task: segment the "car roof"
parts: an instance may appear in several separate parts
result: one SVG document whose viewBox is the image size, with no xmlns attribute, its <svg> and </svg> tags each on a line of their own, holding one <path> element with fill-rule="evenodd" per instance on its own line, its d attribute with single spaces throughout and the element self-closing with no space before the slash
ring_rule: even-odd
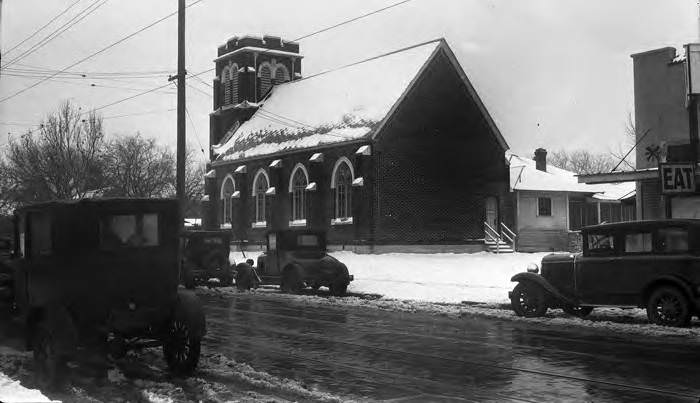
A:
<svg viewBox="0 0 700 403">
<path fill-rule="evenodd" d="M 685 226 L 689 225 L 700 226 L 700 219 L 662 219 L 660 220 L 645 220 L 598 224 L 585 227 L 583 229 L 587 231 L 594 230 L 627 229 L 640 228 L 656 227 L 679 226 Z"/>
<path fill-rule="evenodd" d="M 75 207 L 84 205 L 103 206 L 144 207 L 145 206 L 170 205 L 177 202 L 177 199 L 171 198 L 109 198 L 89 199 L 56 200 L 43 202 L 31 203 L 16 209 L 16 213 L 31 210 L 37 210 L 50 209 L 67 206 L 71 206 Z"/>
</svg>

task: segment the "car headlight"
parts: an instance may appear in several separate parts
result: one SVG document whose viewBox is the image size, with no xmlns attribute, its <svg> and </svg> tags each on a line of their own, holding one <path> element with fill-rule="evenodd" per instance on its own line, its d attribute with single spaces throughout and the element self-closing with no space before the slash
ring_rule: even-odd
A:
<svg viewBox="0 0 700 403">
<path fill-rule="evenodd" d="M 527 272 L 534 273 L 539 273 L 539 266 L 535 263 L 529 263 L 527 267 Z"/>
</svg>

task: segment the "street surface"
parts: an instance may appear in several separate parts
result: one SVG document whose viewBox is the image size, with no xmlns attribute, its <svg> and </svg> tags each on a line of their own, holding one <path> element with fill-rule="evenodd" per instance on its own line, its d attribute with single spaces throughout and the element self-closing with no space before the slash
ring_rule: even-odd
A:
<svg viewBox="0 0 700 403">
<path fill-rule="evenodd" d="M 596 401 L 621 401 L 638 402 L 679 401 L 698 402 L 700 397 L 700 343 L 667 338 L 650 340 L 642 336 L 618 336 L 600 331 L 577 328 L 561 329 L 530 324 L 469 317 L 454 319 L 419 313 L 399 313 L 367 309 L 302 304 L 270 295 L 245 294 L 231 296 L 201 295 L 207 310 L 208 332 L 205 342 L 207 348 L 251 365 L 257 370 L 297 380 L 311 388 L 358 400 L 425 401 Z"/>
</svg>

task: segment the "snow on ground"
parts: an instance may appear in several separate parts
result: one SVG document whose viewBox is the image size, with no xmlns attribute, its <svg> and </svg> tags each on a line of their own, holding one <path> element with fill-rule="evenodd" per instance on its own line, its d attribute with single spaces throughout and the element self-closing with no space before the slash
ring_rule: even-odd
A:
<svg viewBox="0 0 700 403">
<path fill-rule="evenodd" d="M 449 303 L 460 303 L 464 301 L 492 303 L 508 303 L 507 293 L 515 286 L 509 279 L 515 274 L 525 271 L 529 263 L 540 264 L 542 257 L 549 253 L 528 253 L 496 254 L 485 252 L 470 254 L 410 254 L 404 253 L 378 254 L 357 254 L 352 252 L 343 251 L 330 254 L 347 265 L 350 273 L 355 276 L 347 291 L 352 293 L 377 294 L 387 298 Z M 240 262 L 245 261 L 240 251 L 230 253 L 230 261 Z M 246 257 L 256 260 L 260 252 L 246 252 Z"/>
<path fill-rule="evenodd" d="M 18 381 L 14 380 L 0 372 L 0 402 L 7 403 L 32 402 L 51 402 L 51 400 L 45 396 L 38 390 L 26 388 Z"/>
<path fill-rule="evenodd" d="M 344 251 L 330 254 L 347 265 L 350 273 L 356 277 L 347 290 L 351 295 L 343 298 L 329 297 L 321 292 L 318 296 L 307 294 L 297 295 L 279 294 L 276 288 L 258 289 L 259 293 L 279 295 L 302 303 L 339 305 L 407 312 L 424 312 L 452 317 L 481 316 L 553 326 L 573 326 L 608 330 L 612 332 L 650 336 L 677 337 L 700 339 L 700 323 L 696 318 L 689 328 L 671 328 L 649 324 L 644 309 L 597 308 L 586 319 L 576 318 L 564 313 L 560 309 L 550 310 L 544 318 L 521 318 L 516 316 L 509 307 L 508 292 L 515 286 L 509 279 L 515 274 L 526 270 L 529 263 L 536 263 L 540 265 L 542 257 L 549 253 L 534 253 L 494 254 L 486 252 L 471 254 L 360 254 Z M 235 295 L 237 291 L 232 288 L 219 288 L 199 292 Z M 243 260 L 240 252 L 232 252 L 231 258 L 239 262 Z M 256 259 L 260 252 L 246 253 L 247 257 Z"/>
<path fill-rule="evenodd" d="M 508 302 L 507 292 L 515 286 L 510 280 L 513 275 L 525 271 L 529 263 L 539 263 L 546 253 L 529 253 L 497 254 L 486 252 L 471 254 L 401 254 L 397 253 L 376 255 L 358 254 L 350 252 L 338 252 L 331 254 L 347 265 L 349 270 L 355 277 L 349 288 L 349 292 L 379 294 L 387 298 L 449 303 L 458 303 L 466 301 L 494 303 Z"/>
</svg>

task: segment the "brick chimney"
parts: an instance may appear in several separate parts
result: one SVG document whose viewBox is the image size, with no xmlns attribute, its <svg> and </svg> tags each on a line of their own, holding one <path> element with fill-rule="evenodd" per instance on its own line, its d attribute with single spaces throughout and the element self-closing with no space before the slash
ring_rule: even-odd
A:
<svg viewBox="0 0 700 403">
<path fill-rule="evenodd" d="M 540 148 L 539 148 L 535 150 L 534 156 L 534 160 L 536 163 L 536 169 L 542 171 L 546 172 L 547 170 L 547 158 L 546 160 L 547 153 L 546 149 Z"/>
</svg>

